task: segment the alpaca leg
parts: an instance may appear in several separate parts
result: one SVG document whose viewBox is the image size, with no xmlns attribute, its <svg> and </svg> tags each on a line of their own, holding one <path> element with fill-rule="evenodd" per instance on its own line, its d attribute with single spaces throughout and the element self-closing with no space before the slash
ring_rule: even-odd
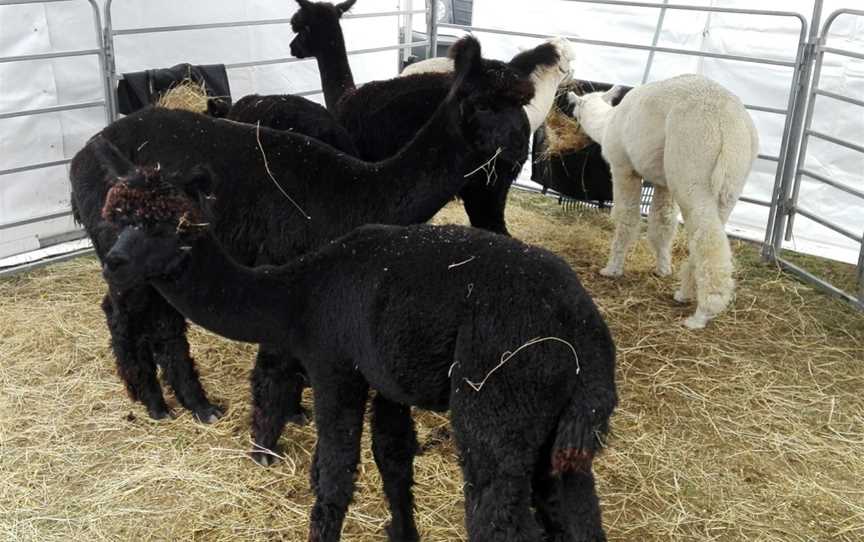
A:
<svg viewBox="0 0 864 542">
<path fill-rule="evenodd" d="M 319 375 L 311 375 L 315 394 L 315 416 L 318 435 L 315 458 L 310 476 L 316 497 L 310 519 L 309 542 L 335 542 L 339 540 L 345 514 L 353 495 L 355 474 L 360 455 L 360 441 L 368 389 L 367 384 L 354 373 L 331 373 L 323 378 Z"/>
<path fill-rule="evenodd" d="M 466 213 L 472 226 L 505 235 L 509 235 L 505 221 L 505 205 L 510 184 L 499 178 L 494 185 L 487 186 L 485 176 L 480 172 L 474 175 L 484 176 L 482 180 L 471 180 L 463 188 L 460 193 Z"/>
<path fill-rule="evenodd" d="M 187 328 L 185 318 L 160 296 L 154 300 L 153 312 L 149 322 L 153 327 L 150 331 L 150 343 L 154 360 L 163 370 L 164 377 L 173 390 L 180 404 L 190 410 L 198 420 L 207 423 L 213 423 L 223 416 L 224 412 L 221 408 L 210 403 L 200 382 L 194 361 L 190 354 L 189 344 L 186 337 Z"/>
<path fill-rule="evenodd" d="M 170 413 L 156 376 L 156 366 L 146 340 L 137 323 L 146 320 L 148 305 L 157 294 L 150 286 L 126 291 L 121 295 L 111 291 L 103 298 L 102 307 L 105 314 L 111 337 L 111 345 L 115 356 L 118 373 L 125 385 L 130 398 L 144 404 L 151 418 L 160 419 L 168 417 Z"/>
<path fill-rule="evenodd" d="M 490 464 L 489 456 L 483 457 L 472 448 L 464 447 L 467 456 L 463 461 L 466 528 L 469 542 L 540 542 L 544 540 L 542 532 L 531 512 L 531 496 L 530 465 L 522 465 L 526 469 L 519 473 L 506 469 L 501 469 L 499 465 Z M 522 451 L 513 449 L 512 454 L 518 454 Z"/>
<path fill-rule="evenodd" d="M 286 352 L 269 349 L 262 344 L 259 350 L 251 378 L 253 402 L 252 433 L 255 449 L 250 454 L 254 460 L 265 466 L 273 464 L 277 458 L 270 452 L 276 451 L 278 440 L 287 421 L 303 425 L 307 422 L 307 417 L 300 404 L 303 385 L 300 363 Z"/>
<path fill-rule="evenodd" d="M 669 276 L 672 271 L 671 247 L 676 233 L 678 209 L 677 205 L 672 198 L 669 190 L 665 186 L 655 185 L 652 202 L 648 218 L 648 237 L 656 257 L 656 274 L 660 276 Z"/>
<path fill-rule="evenodd" d="M 559 477 L 554 477 L 549 474 L 548 462 L 544 468 L 540 467 L 535 474 L 533 485 L 533 498 L 537 519 L 545 531 L 546 537 L 545 542 L 605 542 L 606 538 L 602 525 L 601 513 L 592 472 L 567 473 Z"/>
<path fill-rule="evenodd" d="M 612 211 L 612 218 L 615 225 L 615 232 L 610 251 L 610 255 L 606 267 L 600 271 L 601 275 L 609 277 L 615 277 L 623 275 L 625 259 L 633 244 L 639 236 L 641 221 L 640 211 L 641 191 L 641 178 L 632 170 L 612 167 L 613 181 L 613 193 L 614 205 Z"/>
<path fill-rule="evenodd" d="M 413 496 L 411 488 L 413 484 L 413 462 L 417 449 L 416 435 L 409 407 L 389 401 L 378 394 L 373 401 L 372 434 L 372 448 L 376 464 L 381 474 L 384 489 L 391 511 L 392 519 L 387 528 L 388 538 L 391 542 L 416 542 L 419 538 L 413 516 Z"/>
<path fill-rule="evenodd" d="M 681 268 L 679 278 L 679 286 L 673 296 L 674 300 L 679 303 L 688 303 L 693 300 L 695 293 L 695 281 L 693 275 L 693 256 L 689 254 Z"/>
<path fill-rule="evenodd" d="M 734 287 L 732 275 L 732 262 L 730 245 L 716 206 L 709 206 L 700 215 L 693 225 L 688 225 L 692 232 L 689 238 L 689 249 L 692 256 L 691 273 L 695 282 L 697 305 L 696 312 L 684 321 L 685 325 L 693 329 L 704 328 L 707 322 L 725 309 L 731 300 Z"/>
</svg>

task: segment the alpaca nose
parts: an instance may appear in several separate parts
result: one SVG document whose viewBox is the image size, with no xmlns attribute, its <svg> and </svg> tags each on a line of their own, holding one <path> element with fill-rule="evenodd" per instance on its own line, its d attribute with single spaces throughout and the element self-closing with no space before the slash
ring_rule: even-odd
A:
<svg viewBox="0 0 864 542">
<path fill-rule="evenodd" d="M 112 251 L 106 256 L 104 266 L 110 271 L 115 271 L 121 267 L 125 266 L 129 262 L 128 258 L 124 255 L 116 253 Z"/>
</svg>

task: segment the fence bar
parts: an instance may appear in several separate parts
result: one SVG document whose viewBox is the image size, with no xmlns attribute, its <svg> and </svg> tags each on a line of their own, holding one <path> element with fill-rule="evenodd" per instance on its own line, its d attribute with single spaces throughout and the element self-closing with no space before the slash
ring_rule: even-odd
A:
<svg viewBox="0 0 864 542">
<path fill-rule="evenodd" d="M 55 52 L 45 53 L 41 53 L 0 58 L 0 63 L 19 62 L 74 57 L 80 56 L 97 55 L 101 53 L 101 49 L 85 49 L 83 50 L 75 50 Z"/>
<path fill-rule="evenodd" d="M 780 161 L 780 157 L 771 155 L 759 154 L 758 153 L 757 158 L 760 159 L 767 161 L 775 162 L 779 163 Z"/>
<path fill-rule="evenodd" d="M 625 7 L 634 7 L 667 10 L 696 11 L 705 12 L 750 15 L 782 16 L 795 17 L 801 22 L 802 26 L 806 26 L 806 19 L 800 13 L 788 11 L 760 10 L 741 8 L 726 8 L 710 6 L 706 6 L 682 4 L 661 4 L 631 1 L 609 0 L 563 0 L 563 1 L 596 5 L 605 5 Z"/>
<path fill-rule="evenodd" d="M 231 69 L 279 64 L 283 64 L 307 61 L 311 61 L 313 59 L 290 57 L 272 59 L 257 61 L 251 61 L 228 64 L 224 64 L 226 69 Z M 400 50 L 428 45 L 428 41 L 415 42 L 404 44 L 347 51 L 348 56 L 395 50 Z M 122 76 L 118 74 L 114 77 L 122 80 Z"/>
<path fill-rule="evenodd" d="M 815 285 L 828 293 L 849 303 L 860 310 L 864 310 L 864 302 L 852 296 L 840 289 L 787 260 L 777 257 L 775 261 L 781 268 L 797 276 L 805 282 L 811 283 Z"/>
<path fill-rule="evenodd" d="M 757 205 L 767 207 L 771 207 L 771 202 L 769 201 L 742 196 L 737 199 L 743 202 Z"/>
<path fill-rule="evenodd" d="M 795 206 L 794 212 L 801 215 L 852 240 L 860 243 L 864 243 L 864 239 L 859 235 L 852 232 L 846 229 L 799 206 Z"/>
<path fill-rule="evenodd" d="M 70 163 L 72 159 L 65 159 L 56 161 L 45 162 L 19 167 L 4 170 L 0 170 L 0 176 L 34 170 L 44 168 L 46 168 L 63 165 Z"/>
<path fill-rule="evenodd" d="M 440 26 L 438 22 L 438 0 L 426 0 L 428 10 L 427 13 L 427 33 L 429 40 L 426 57 L 427 59 L 432 58 L 437 56 L 438 30 Z"/>
<path fill-rule="evenodd" d="M 799 169 L 799 173 L 843 191 L 860 198 L 864 199 L 864 192 L 858 190 L 854 188 L 813 172 L 805 168 Z"/>
<path fill-rule="evenodd" d="M 660 11 L 652 40 L 652 47 L 656 47 L 659 42 L 659 40 L 667 11 L 665 7 L 660 9 Z M 641 82 L 643 85 L 647 82 L 654 61 L 655 51 L 653 50 L 649 52 L 645 68 Z M 664 5 L 668 4 L 668 0 L 663 0 Z"/>
<path fill-rule="evenodd" d="M 841 56 L 849 57 L 861 60 L 864 60 L 864 53 L 855 52 L 846 50 L 828 47 L 822 47 L 821 52 L 833 54 Z"/>
<path fill-rule="evenodd" d="M 860 153 L 864 153 L 864 146 L 849 142 L 811 129 L 806 131 L 806 134 L 832 143 Z"/>
<path fill-rule="evenodd" d="M 797 64 L 793 61 L 785 61 L 746 56 L 707 52 L 665 47 L 659 47 L 626 43 L 587 39 L 571 36 L 563 36 L 572 42 L 596 46 L 630 49 L 700 57 L 781 66 L 794 68 Z M 459 29 L 469 31 L 546 39 L 552 37 L 551 35 L 512 31 L 500 29 L 441 23 L 437 26 L 441 28 Z"/>
<path fill-rule="evenodd" d="M 860 250 L 857 271 L 858 297 L 860 302 L 864 305 L 864 244 L 863 242 Z"/>
<path fill-rule="evenodd" d="M 167 26 L 145 27 L 134 28 L 115 30 L 110 31 L 112 36 L 133 35 L 185 31 L 258 26 L 271 25 L 290 24 L 291 18 L 278 18 L 274 19 L 267 19 L 240 21 L 235 21 Z M 393 11 L 357 14 L 353 14 L 349 13 L 344 15 L 342 19 L 357 19 L 396 16 L 419 13 L 424 13 L 426 10 L 417 10 L 413 11 Z"/>
<path fill-rule="evenodd" d="M 44 258 L 12 267 L 0 268 L 0 278 L 3 278 L 30 271 L 47 265 L 61 262 L 73 259 L 83 255 L 89 254 L 93 252 L 93 248 L 85 248 L 54 256 Z"/>
<path fill-rule="evenodd" d="M 796 69 L 797 78 L 790 93 L 790 100 L 794 101 L 789 129 L 785 131 L 782 145 L 784 157 L 775 184 L 772 207 L 770 213 L 763 251 L 763 259 L 768 260 L 776 258 L 782 248 L 785 221 L 792 208 L 790 197 L 796 175 L 799 153 L 806 128 L 805 113 L 808 103 L 808 94 L 819 37 L 819 22 L 822 16 L 823 0 L 815 0 L 812 18 L 807 39 L 802 41 L 799 50 L 799 65 Z"/>
<path fill-rule="evenodd" d="M 64 217 L 68 216 L 72 216 L 72 209 L 34 217 L 26 219 L 0 224 L 0 230 L 8 229 L 45 221 Z"/>
<path fill-rule="evenodd" d="M 850 104 L 864 107 L 864 100 L 861 100 L 832 92 L 817 88 L 814 90 L 815 94 L 822 96 L 828 97 L 836 100 Z"/>
<path fill-rule="evenodd" d="M 0 120 L 2 120 L 24 116 L 28 116 L 40 114 L 66 111 L 73 110 L 84 109 L 108 105 L 105 100 L 91 102 L 54 106 L 42 108 L 0 114 Z"/>
</svg>

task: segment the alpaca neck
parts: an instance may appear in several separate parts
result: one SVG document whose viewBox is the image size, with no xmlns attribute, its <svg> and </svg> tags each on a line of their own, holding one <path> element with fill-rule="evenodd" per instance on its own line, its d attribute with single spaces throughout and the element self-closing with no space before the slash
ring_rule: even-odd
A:
<svg viewBox="0 0 864 542">
<path fill-rule="evenodd" d="M 559 86 L 565 75 L 557 66 L 545 67 L 541 69 L 537 69 L 530 75 L 535 87 L 535 93 L 534 97 L 528 105 L 524 108 L 528 118 L 532 134 L 543 124 L 555 100 Z"/>
<path fill-rule="evenodd" d="M 442 104 L 411 141 L 394 156 L 371 166 L 377 179 L 381 201 L 386 203 L 390 217 L 387 223 L 405 225 L 427 220 L 450 200 L 465 184 L 465 165 L 469 150 L 467 142 L 451 128 L 455 120 L 450 118 L 452 105 Z"/>
<path fill-rule="evenodd" d="M 340 99 L 347 91 L 355 89 L 355 85 L 348 60 L 344 39 L 340 29 L 331 42 L 329 48 L 316 57 L 322 84 L 325 100 L 325 104 L 328 111 L 335 113 Z"/>
<path fill-rule="evenodd" d="M 239 265 L 227 255 L 222 247 L 208 234 L 194 243 L 182 270 L 176 277 L 153 279 L 152 284 L 180 313 L 195 323 L 214 333 L 233 340 L 255 343 L 275 344 L 285 340 L 292 312 L 291 285 L 291 274 L 286 266 L 278 268 L 272 267 L 250 268 Z"/>
<path fill-rule="evenodd" d="M 584 105 L 579 120 L 580 124 L 585 133 L 596 142 L 601 143 L 605 134 L 609 119 L 613 109 L 612 106 L 601 99 L 588 99 Z"/>
</svg>

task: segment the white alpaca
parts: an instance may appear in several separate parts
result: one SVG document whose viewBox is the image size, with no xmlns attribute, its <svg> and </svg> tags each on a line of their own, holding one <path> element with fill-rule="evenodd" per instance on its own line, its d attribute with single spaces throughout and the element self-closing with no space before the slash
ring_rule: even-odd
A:
<svg viewBox="0 0 864 542">
<path fill-rule="evenodd" d="M 554 102 L 559 86 L 571 74 L 571 64 L 575 58 L 575 53 L 570 41 L 562 37 L 546 40 L 557 48 L 560 59 L 558 65 L 553 67 L 540 67 L 531 74 L 531 78 L 535 86 L 535 96 L 529 104 L 524 107 L 528 118 L 532 134 L 542 125 Z M 450 58 L 436 57 L 417 62 L 406 67 L 399 76 L 404 76 L 422 73 L 444 73 L 453 71 L 453 62 Z"/>
<path fill-rule="evenodd" d="M 639 235 L 641 185 L 642 177 L 654 185 L 653 200 L 648 219 L 648 237 L 656 257 L 656 273 L 662 277 L 671 273 L 671 247 L 677 225 L 678 206 L 682 213 L 688 238 L 689 256 L 680 273 L 680 286 L 674 295 L 675 300 L 684 303 L 696 298 L 697 310 L 683 322 L 690 328 L 700 328 L 728 306 L 734 291 L 732 256 L 724 226 L 738 198 L 758 152 L 758 136 L 751 118 L 739 99 L 719 84 L 699 75 L 684 75 L 635 88 L 614 108 L 606 101 L 615 90 L 581 96 L 569 95 L 577 119 L 588 136 L 601 144 L 602 152 L 612 171 L 614 202 L 612 217 L 616 226 L 608 263 L 600 273 L 613 278 L 623 273 L 626 255 Z"/>
</svg>

